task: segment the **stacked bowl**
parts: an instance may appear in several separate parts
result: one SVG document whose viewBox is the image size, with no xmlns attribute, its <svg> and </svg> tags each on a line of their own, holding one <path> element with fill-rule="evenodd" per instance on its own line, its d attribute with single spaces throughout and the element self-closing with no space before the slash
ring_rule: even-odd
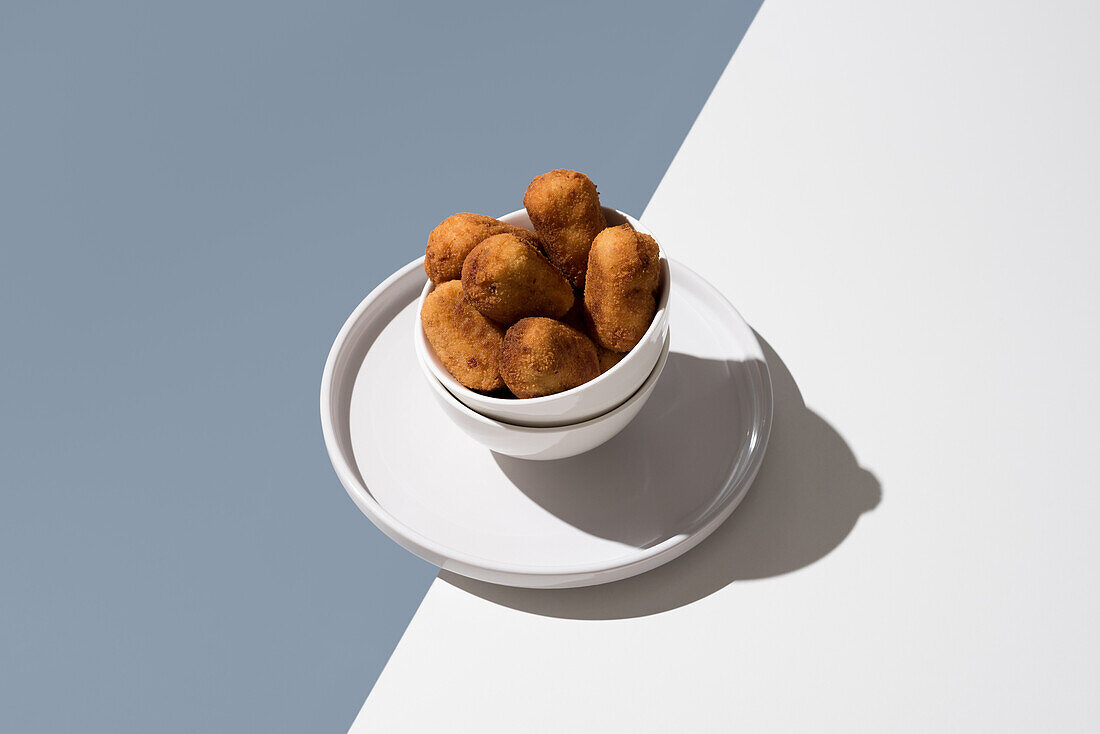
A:
<svg viewBox="0 0 1100 734">
<path fill-rule="evenodd" d="M 524 459 L 547 460 L 573 456 L 595 448 L 618 434 L 639 412 L 650 396 L 667 361 L 670 345 L 668 311 L 671 282 L 668 262 L 662 246 L 660 279 L 656 313 L 641 341 L 613 367 L 587 383 L 554 395 L 524 399 L 495 397 L 468 389 L 454 379 L 432 349 L 421 325 L 419 311 L 435 284 L 427 282 L 419 299 L 413 337 L 418 361 L 434 397 L 450 419 L 470 437 L 497 453 Z M 609 226 L 628 223 L 641 233 L 653 235 L 635 219 L 615 209 L 603 207 Z M 531 223 L 524 209 L 499 218 L 503 222 L 530 229 Z"/>
</svg>

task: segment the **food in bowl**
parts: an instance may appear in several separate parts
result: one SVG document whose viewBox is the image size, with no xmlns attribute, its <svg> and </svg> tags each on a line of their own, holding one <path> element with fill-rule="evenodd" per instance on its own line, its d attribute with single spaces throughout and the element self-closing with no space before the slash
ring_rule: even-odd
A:
<svg viewBox="0 0 1100 734">
<path fill-rule="evenodd" d="M 501 324 L 510 325 L 525 317 L 538 316 L 560 319 L 568 313 L 574 304 L 574 292 L 564 275 L 535 247 L 509 233 L 490 236 L 474 248 L 466 258 L 462 270 L 462 285 L 465 296 L 482 314 Z"/>
<path fill-rule="evenodd" d="M 600 204 L 596 185 L 585 174 L 570 170 L 559 169 L 536 177 L 528 186 L 523 201 L 535 231 L 541 242 L 548 257 L 566 276 L 575 287 L 584 289 L 589 250 L 594 238 L 608 226 Z"/>
<path fill-rule="evenodd" d="M 660 269 L 660 257 L 658 245 L 652 237 L 635 231 L 629 224 L 604 229 L 593 241 L 587 265 L 587 275 L 584 298 L 586 312 L 592 326 L 591 333 L 598 344 L 608 350 L 623 353 L 633 348 L 643 337 L 656 311 L 655 294 L 659 285 Z"/>
<path fill-rule="evenodd" d="M 436 287 L 425 299 L 421 312 L 421 321 L 428 341 L 447 369 L 459 383 L 473 390 L 492 391 L 504 386 L 499 367 L 500 352 L 506 328 L 482 315 L 464 296 L 460 281 L 453 280 Z"/>
<path fill-rule="evenodd" d="M 655 239 L 634 229 L 630 223 L 607 227 L 607 216 L 623 222 L 622 213 L 601 208 L 595 186 L 583 173 L 559 170 L 534 178 L 524 198 L 527 216 L 513 225 L 490 217 L 465 213 L 450 216 L 431 233 L 425 255 L 425 270 L 432 281 L 426 288 L 421 314 L 424 337 L 439 361 L 434 368 L 444 382 L 443 369 L 467 390 L 494 394 L 493 401 L 505 405 L 511 396 L 520 400 L 548 397 L 579 387 L 612 369 L 645 337 L 647 359 L 666 330 L 667 320 L 662 319 L 659 338 L 645 336 L 654 319 L 663 266 Z M 642 377 L 646 371 L 629 370 L 631 380 Z M 535 232 L 517 226 L 530 220 Z M 463 399 L 472 404 L 478 397 L 476 392 Z M 460 255 L 463 259 L 456 275 L 454 265 Z M 505 218 L 516 222 L 515 213 Z M 593 205 L 599 221 L 591 215 Z"/>
<path fill-rule="evenodd" d="M 506 332 L 500 354 L 500 372 L 506 387 L 519 398 L 532 398 L 555 394 L 581 385 L 600 375 L 599 359 L 595 344 L 583 333 L 559 321 L 542 317 L 528 317 L 519 321 Z"/>
</svg>

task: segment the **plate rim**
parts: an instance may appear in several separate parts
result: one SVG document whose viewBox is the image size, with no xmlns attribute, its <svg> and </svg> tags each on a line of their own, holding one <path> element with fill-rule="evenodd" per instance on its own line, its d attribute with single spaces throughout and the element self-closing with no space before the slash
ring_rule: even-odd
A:
<svg viewBox="0 0 1100 734">
<path fill-rule="evenodd" d="M 560 587 L 593 585 L 623 579 L 659 566 L 685 553 L 711 534 L 738 506 L 755 479 L 765 454 L 773 420 L 773 388 L 766 359 L 757 360 L 752 369 L 761 387 L 755 396 L 761 400 L 760 419 L 754 427 L 754 442 L 744 471 L 730 475 L 716 495 L 729 494 L 720 504 L 706 511 L 696 520 L 694 528 L 672 536 L 659 543 L 623 557 L 620 562 L 601 561 L 582 564 L 542 567 L 498 562 L 464 553 L 440 544 L 397 519 L 377 501 L 341 449 L 335 428 L 332 391 L 337 364 L 348 344 L 348 337 L 368 311 L 387 291 L 418 269 L 423 270 L 422 256 L 394 272 L 371 291 L 348 316 L 331 345 L 323 370 L 320 389 L 320 414 L 324 441 L 330 461 L 345 491 L 368 519 L 389 537 L 410 552 L 440 568 L 480 580 L 525 587 Z M 670 271 L 682 270 L 706 286 L 737 318 L 761 354 L 765 354 L 755 333 L 725 295 L 687 265 L 669 258 Z"/>
</svg>

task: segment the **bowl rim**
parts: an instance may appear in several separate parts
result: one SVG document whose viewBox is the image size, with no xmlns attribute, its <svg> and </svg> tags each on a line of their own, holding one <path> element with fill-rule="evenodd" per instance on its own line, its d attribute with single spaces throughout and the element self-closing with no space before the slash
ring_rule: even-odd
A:
<svg viewBox="0 0 1100 734">
<path fill-rule="evenodd" d="M 630 408 L 642 395 L 656 383 L 668 361 L 671 349 L 671 334 L 666 334 L 661 352 L 651 372 L 633 393 L 623 402 L 609 411 L 581 422 L 554 426 L 524 426 L 501 421 L 482 414 L 472 409 L 447 390 L 438 380 L 433 379 L 427 380 L 435 392 L 465 415 L 484 425 L 506 430 L 511 433 L 531 434 L 532 435 L 558 433 L 585 428 L 611 418 Z"/>
<path fill-rule="evenodd" d="M 533 398 L 507 398 L 495 397 L 467 388 L 456 380 L 442 365 L 433 351 L 429 353 L 430 344 L 424 331 L 420 315 L 427 296 L 437 285 L 429 278 L 425 284 L 417 301 L 417 315 L 414 326 L 414 340 L 422 370 L 426 368 L 444 387 L 456 396 L 461 396 L 483 405 L 490 409 L 499 408 L 522 409 L 515 406 L 538 406 L 571 398 L 606 381 L 604 378 L 616 372 L 620 366 L 639 353 L 633 348 L 610 369 L 585 383 L 561 392 Z M 658 240 L 661 284 L 656 310 L 649 326 L 641 338 L 639 344 L 647 340 L 663 321 L 669 305 L 671 286 L 671 269 L 663 246 Z M 636 229 L 657 239 L 650 230 L 629 214 L 611 207 L 601 206 L 605 213 L 611 212 L 623 217 Z M 502 221 L 526 213 L 526 209 L 519 209 L 496 218 Z"/>
</svg>

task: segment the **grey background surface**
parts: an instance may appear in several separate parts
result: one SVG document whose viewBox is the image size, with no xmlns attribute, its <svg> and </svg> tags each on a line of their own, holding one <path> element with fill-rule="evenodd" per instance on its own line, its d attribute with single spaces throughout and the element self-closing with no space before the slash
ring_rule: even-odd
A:
<svg viewBox="0 0 1100 734">
<path fill-rule="evenodd" d="M 0 729 L 7 731 L 342 731 L 350 723 L 436 572 L 386 539 L 351 505 L 330 468 L 320 435 L 317 394 L 324 357 L 343 319 L 375 284 L 421 252 L 429 229 L 456 210 L 502 213 L 519 207 L 526 182 L 545 169 L 570 166 L 590 173 L 607 204 L 639 214 L 760 3 L 616 4 L 408 3 L 380 6 L 357 3 L 4 3 L 0 8 L 0 480 Z"/>
</svg>

